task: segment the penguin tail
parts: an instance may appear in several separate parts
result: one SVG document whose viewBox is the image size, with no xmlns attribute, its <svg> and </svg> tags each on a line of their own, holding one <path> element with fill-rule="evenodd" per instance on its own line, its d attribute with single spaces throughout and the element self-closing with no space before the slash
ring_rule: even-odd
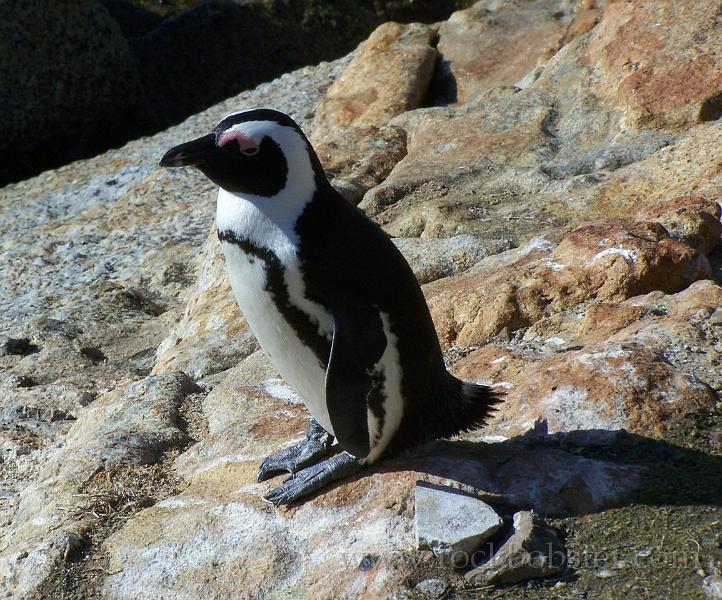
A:
<svg viewBox="0 0 722 600">
<path fill-rule="evenodd" d="M 452 376 L 454 402 L 450 403 L 451 409 L 445 424 L 447 429 L 440 437 L 449 437 L 459 433 L 476 429 L 484 425 L 489 418 L 493 415 L 504 398 L 504 394 L 496 391 L 489 386 L 462 381 Z"/>
</svg>

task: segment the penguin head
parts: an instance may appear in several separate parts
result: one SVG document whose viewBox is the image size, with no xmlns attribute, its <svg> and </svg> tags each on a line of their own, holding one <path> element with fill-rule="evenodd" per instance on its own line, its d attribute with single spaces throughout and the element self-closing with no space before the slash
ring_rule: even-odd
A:
<svg viewBox="0 0 722 600">
<path fill-rule="evenodd" d="M 238 195 L 271 198 L 277 196 L 290 186 L 300 194 L 306 190 L 311 193 L 326 181 L 322 167 L 307 138 L 293 119 L 283 113 L 268 109 L 254 109 L 234 113 L 223 118 L 211 133 L 197 139 L 178 145 L 164 154 L 159 164 L 165 167 L 194 166 L 224 190 Z"/>
</svg>

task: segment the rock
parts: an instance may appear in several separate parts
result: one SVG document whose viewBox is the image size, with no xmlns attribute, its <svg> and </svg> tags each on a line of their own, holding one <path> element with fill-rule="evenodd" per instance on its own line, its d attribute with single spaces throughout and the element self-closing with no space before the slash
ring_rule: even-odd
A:
<svg viewBox="0 0 722 600">
<path fill-rule="evenodd" d="M 607 579 L 611 578 L 615 576 L 615 572 L 613 570 L 607 569 L 602 569 L 602 570 L 596 572 L 596 577 L 600 579 Z"/>
<path fill-rule="evenodd" d="M 324 136 L 337 129 L 350 126 L 383 126 L 394 116 L 418 107 L 421 103 L 432 75 L 436 51 L 431 45 L 434 33 L 431 27 L 418 24 L 402 25 L 395 23 L 388 23 L 379 27 L 359 49 L 357 55 L 344 73 L 329 89 L 317 108 L 313 137 L 314 143 L 323 141 Z"/>
<path fill-rule="evenodd" d="M 513 520 L 513 532 L 510 538 L 506 540 L 488 562 L 468 572 L 464 577 L 474 585 L 489 584 L 509 584 L 541 577 L 546 577 L 564 570 L 566 563 L 566 552 L 555 530 L 545 524 L 539 516 L 531 511 L 523 511 L 515 514 Z"/>
<path fill-rule="evenodd" d="M 665 229 L 656 223 L 620 223 L 585 226 L 569 233 L 554 251 L 543 258 L 527 259 L 514 265 L 513 275 L 506 268 L 495 273 L 482 262 L 462 277 L 436 282 L 424 290 L 442 342 L 447 345 L 454 343 L 463 346 L 479 343 L 507 328 L 509 332 L 525 327 L 547 315 L 592 299 L 598 301 L 621 300 L 657 289 L 672 293 L 695 281 L 710 276 L 708 260 L 697 251 L 669 237 Z"/>
<path fill-rule="evenodd" d="M 703 578 L 701 586 L 705 597 L 711 600 L 719 600 L 722 596 L 722 577 L 718 575 L 711 575 Z"/>
<path fill-rule="evenodd" d="M 129 502 L 123 491 L 123 473 L 157 461 L 166 449 L 183 446 L 188 437 L 179 429 L 178 408 L 185 397 L 195 389 L 186 375 L 176 373 L 158 377 L 151 377 L 103 396 L 80 415 L 68 432 L 62 448 L 53 452 L 40 469 L 35 481 L 23 489 L 11 520 L 4 528 L 0 564 L 4 577 L 4 588 L 15 597 L 23 598 L 33 595 L 63 562 L 87 545 L 87 534 L 97 524 L 103 506 L 118 507 Z"/>
<path fill-rule="evenodd" d="M 453 489 L 419 483 L 415 490 L 415 524 L 417 548 L 430 550 L 436 555 L 452 559 L 457 552 L 469 556 L 485 541 L 501 528 L 503 521 L 490 506 L 478 498 Z"/>
<path fill-rule="evenodd" d="M 596 64 L 602 77 L 599 87 L 599 92 L 610 96 L 621 105 L 630 124 L 639 127 L 662 127 L 679 128 L 718 119 L 722 113 L 722 70 L 715 58 L 722 49 L 719 37 L 713 34 L 714 26 L 708 17 L 718 6 L 711 0 L 683 5 L 668 0 L 639 7 L 623 3 L 613 3 L 606 9 L 599 25 L 591 34 L 586 51 L 587 60 Z M 693 46 L 694 52 L 686 52 Z"/>
<path fill-rule="evenodd" d="M 306 416 L 292 404 L 273 401 L 270 413 L 268 399 L 262 397 L 267 375 L 259 372 L 256 385 L 240 368 L 229 375 L 223 389 L 216 387 L 206 401 L 205 410 L 209 416 L 209 436 L 189 449 L 177 463 L 187 488 L 138 514 L 105 542 L 111 574 L 104 579 L 103 592 L 107 598 L 129 598 L 162 590 L 170 598 L 202 592 L 224 598 L 239 589 L 238 571 L 253 574 L 242 579 L 243 590 L 250 595 L 263 595 L 282 588 L 291 596 L 306 592 L 318 598 L 337 598 L 340 590 L 354 590 L 373 598 L 400 587 L 400 581 L 428 578 L 430 563 L 408 550 L 414 543 L 414 491 L 421 472 L 430 484 L 480 489 L 518 509 L 529 505 L 554 512 L 594 510 L 621 502 L 639 482 L 639 469 L 582 457 L 553 447 L 528 446 L 512 440 L 497 444 L 443 444 L 415 456 L 388 462 L 355 480 L 342 483 L 290 510 L 275 511 L 260 500 L 261 494 L 276 482 L 257 484 L 254 476 L 263 453 L 302 436 Z M 213 579 L 203 580 L 212 568 Z M 227 422 L 230 414 L 237 424 Z"/>
<path fill-rule="evenodd" d="M 464 272 L 488 256 L 494 255 L 509 249 L 510 243 L 506 240 L 483 240 L 471 235 L 462 235 L 449 238 L 432 238 L 428 239 L 410 238 L 394 238 L 394 242 L 411 266 L 419 282 L 423 284 L 445 277 Z"/>
<path fill-rule="evenodd" d="M 380 183 L 386 178 L 398 161 L 402 159 L 406 152 L 406 135 L 400 128 L 388 126 L 380 127 L 373 126 L 357 127 L 352 126 L 331 131 L 315 145 L 315 149 L 327 174 L 335 188 L 350 202 L 357 204 L 368 190 Z"/>
<path fill-rule="evenodd" d="M 470 8 L 454 14 L 440 26 L 438 48 L 441 64 L 435 78 L 435 101 L 466 103 L 484 91 L 496 86 L 513 84 L 551 56 L 568 41 L 589 30 L 602 11 L 588 7 L 591 2 L 579 3 L 571 9 L 569 3 L 561 0 L 550 0 L 522 3 L 484 1 L 476 3 Z"/>
<path fill-rule="evenodd" d="M 706 414 L 715 404 L 714 394 L 709 386 L 669 364 L 665 359 L 644 344 L 630 340 L 625 342 L 605 342 L 531 361 L 507 354 L 503 362 L 492 363 L 500 358 L 498 353 L 487 349 L 475 352 L 456 364 L 457 374 L 466 379 L 479 378 L 483 372 L 507 390 L 506 402 L 491 426 L 492 432 L 506 436 L 519 434 L 527 430 L 534 421 L 540 418 L 547 419 L 550 432 L 595 429 L 621 429 L 663 437 L 677 419 Z M 634 373 L 634 381 L 629 381 L 630 373 Z"/>
<path fill-rule="evenodd" d="M 0 185 L 17 180 L 32 173 L 86 156 L 140 134 L 151 119 L 127 43 L 117 25 L 100 3 L 92 0 L 60 4 L 43 0 L 5 4 L 0 32 L 0 101 L 4 109 L 0 131 Z"/>
<path fill-rule="evenodd" d="M 548 419 L 550 431 L 573 431 L 577 429 L 627 429 L 663 437 L 678 417 L 706 414 L 715 403 L 712 390 L 722 387 L 722 375 L 718 366 L 722 360 L 722 344 L 708 318 L 722 302 L 722 288 L 712 282 L 702 281 L 675 295 L 653 293 L 618 303 L 593 305 L 584 311 L 574 310 L 538 322 L 528 329 L 516 347 L 500 351 L 499 347 L 489 346 L 471 353 L 455 364 L 456 374 L 463 378 L 495 382 L 508 393 L 491 429 L 495 433 L 509 435 L 525 432 L 538 417 Z M 545 346 L 543 341 L 556 338 L 562 345 Z M 563 405 L 571 410 L 558 410 Z"/>
<path fill-rule="evenodd" d="M 663 225 L 674 238 L 679 240 L 707 255 L 719 244 L 722 233 L 722 224 L 719 219 L 722 212 L 718 203 L 701 197 L 679 197 L 671 200 L 643 208 L 637 215 L 637 220 L 648 220 L 657 222 Z"/>
<path fill-rule="evenodd" d="M 443 598 L 449 589 L 449 583 L 441 579 L 431 578 L 433 579 L 425 579 L 421 581 L 414 586 L 415 591 L 419 592 L 425 597 L 438 599 L 439 598 Z"/>
<path fill-rule="evenodd" d="M 394 236 L 448 236 L 473 232 L 485 238 L 505 238 L 520 246 L 541 235 L 555 242 L 571 229 L 598 220 L 600 213 L 612 218 L 628 218 L 644 207 L 679 196 L 716 197 L 716 159 L 701 155 L 694 149 L 719 143 L 720 129 L 712 124 L 681 130 L 630 127 L 626 120 L 624 103 L 616 96 L 588 84 L 602 77 L 603 57 L 587 52 L 587 34 L 567 42 L 521 90 L 510 85 L 488 89 L 461 106 L 424 108 L 399 117 L 392 122 L 407 131 L 407 153 L 382 184 L 368 191 L 360 205 Z M 498 37 L 513 39 L 516 31 L 504 15 L 506 11 L 520 10 L 516 3 L 495 3 Z M 473 37 L 473 26 L 467 30 L 471 40 L 466 47 L 475 47 L 486 43 L 482 36 Z M 686 53 L 669 56 L 666 63 L 680 68 Z M 486 13 L 468 11 L 466 18 L 484 21 Z M 695 43 L 684 34 L 684 38 L 691 48 Z M 543 3 L 533 3 L 536 11 Z"/>
</svg>

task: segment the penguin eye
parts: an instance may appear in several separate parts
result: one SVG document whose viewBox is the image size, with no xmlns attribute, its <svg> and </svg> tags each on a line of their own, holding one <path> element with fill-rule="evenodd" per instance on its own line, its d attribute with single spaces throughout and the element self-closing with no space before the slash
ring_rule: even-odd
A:
<svg viewBox="0 0 722 600">
<path fill-rule="evenodd" d="M 256 146 L 248 146 L 250 147 L 241 148 L 240 150 L 244 155 L 249 156 L 253 156 L 259 153 L 260 148 Z"/>
</svg>

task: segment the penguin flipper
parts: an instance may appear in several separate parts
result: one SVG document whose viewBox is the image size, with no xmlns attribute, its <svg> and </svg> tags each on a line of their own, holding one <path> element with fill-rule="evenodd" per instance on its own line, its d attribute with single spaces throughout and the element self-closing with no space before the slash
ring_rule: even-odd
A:
<svg viewBox="0 0 722 600">
<path fill-rule="evenodd" d="M 327 409 L 333 430 L 340 446 L 356 458 L 365 458 L 370 452 L 368 420 L 368 396 L 375 384 L 375 367 L 383 355 L 387 342 L 383 329 L 383 323 L 378 310 L 370 306 L 344 302 L 330 308 L 334 318 L 334 333 L 325 384 Z"/>
</svg>

